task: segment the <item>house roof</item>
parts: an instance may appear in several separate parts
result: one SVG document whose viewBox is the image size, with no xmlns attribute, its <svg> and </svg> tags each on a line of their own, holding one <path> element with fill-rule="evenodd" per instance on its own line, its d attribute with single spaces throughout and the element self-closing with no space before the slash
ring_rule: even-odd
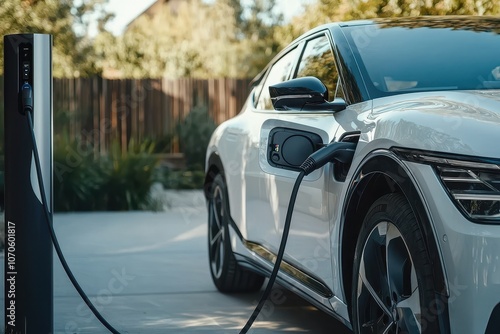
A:
<svg viewBox="0 0 500 334">
<path fill-rule="evenodd" d="M 139 14 L 131 21 L 126 25 L 125 30 L 125 31 L 129 29 L 139 18 L 145 16 L 152 17 L 156 15 L 161 9 L 164 5 L 169 5 L 174 13 L 177 10 L 178 4 L 187 0 L 157 0 L 153 3 L 147 8 Z"/>
</svg>

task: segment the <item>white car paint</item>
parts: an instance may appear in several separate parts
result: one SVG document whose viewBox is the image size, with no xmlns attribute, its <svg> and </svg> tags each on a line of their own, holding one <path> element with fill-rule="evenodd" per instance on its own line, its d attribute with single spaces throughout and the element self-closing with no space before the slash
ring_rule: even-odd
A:
<svg viewBox="0 0 500 334">
<path fill-rule="evenodd" d="M 253 93 L 249 98 L 242 111 L 237 117 L 223 123 L 212 136 L 207 152 L 207 159 L 214 153 L 219 155 L 223 164 L 228 191 L 231 216 L 243 238 L 262 245 L 275 254 L 278 250 L 289 198 L 297 172 L 274 167 L 267 162 L 267 154 L 269 131 L 278 126 L 318 133 L 325 144 L 338 140 L 343 134 L 356 131 L 361 134 L 351 168 L 345 182 L 338 182 L 333 177 L 332 166 L 328 164 L 305 178 L 299 190 L 284 260 L 318 278 L 330 288 L 334 296 L 328 300 L 285 274 L 280 276 L 297 290 L 340 315 L 348 325 L 350 320 L 342 276 L 341 238 L 344 221 L 339 208 L 343 208 L 350 183 L 358 167 L 375 154 L 387 154 L 394 147 L 464 155 L 473 157 L 498 158 L 500 138 L 500 90 L 479 90 L 416 92 L 379 98 L 349 106 L 341 112 L 265 112 L 254 108 Z M 432 167 L 428 165 L 405 161 L 398 161 L 407 172 L 432 222 L 432 229 L 446 281 L 450 322 L 452 333 L 484 333 L 492 310 L 500 302 L 500 225 L 472 224 L 455 206 Z M 270 264 L 248 249 L 231 228 L 233 252 L 245 255 L 267 268 L 271 268 Z M 436 310 L 427 310 L 424 316 L 435 316 Z"/>
</svg>

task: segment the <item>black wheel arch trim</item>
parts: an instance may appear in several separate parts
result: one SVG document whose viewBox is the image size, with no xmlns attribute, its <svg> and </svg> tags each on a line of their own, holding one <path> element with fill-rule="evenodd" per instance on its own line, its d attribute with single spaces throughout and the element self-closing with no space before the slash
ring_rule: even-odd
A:
<svg viewBox="0 0 500 334">
<path fill-rule="evenodd" d="M 449 293 L 445 274 L 441 264 L 441 256 L 437 244 L 437 237 L 434 233 L 429 215 L 423 203 L 422 196 L 416 185 L 412 174 L 395 153 L 389 150 L 376 150 L 367 155 L 354 173 L 351 179 L 344 203 L 341 219 L 342 224 L 340 233 L 342 270 L 342 279 L 341 286 L 346 297 L 347 304 L 351 306 L 350 293 L 352 286 L 352 269 L 353 258 L 346 259 L 344 252 L 350 245 L 344 246 L 346 230 L 349 226 L 350 218 L 356 216 L 359 208 L 363 205 L 362 201 L 365 190 L 374 190 L 370 187 L 371 181 L 377 181 L 377 178 L 392 182 L 393 189 L 388 188 L 384 190 L 391 192 L 400 191 L 405 196 L 416 215 L 424 236 L 429 258 L 432 262 L 432 268 L 435 279 L 435 287 L 436 303 L 439 307 L 438 313 L 440 333 L 450 333 L 449 313 L 448 304 Z M 346 266 L 351 269 L 349 273 L 345 270 Z M 371 206 L 372 202 L 364 205 Z M 346 278 L 350 279 L 347 283 Z"/>
<path fill-rule="evenodd" d="M 217 151 L 213 151 L 210 155 L 207 161 L 206 168 L 205 178 L 204 183 L 204 187 L 203 191 L 204 191 L 205 198 L 209 198 L 210 185 L 217 174 L 221 174 L 225 181 L 225 174 L 223 164 Z"/>
<path fill-rule="evenodd" d="M 206 199 L 208 199 L 210 195 L 210 187 L 213 180 L 217 174 L 221 175 L 226 183 L 227 184 L 225 177 L 225 173 L 224 168 L 222 162 L 218 153 L 214 151 L 211 154 L 207 162 L 207 165 L 203 191 Z M 228 209 L 229 211 L 229 222 L 231 226 L 234 230 L 238 236 L 239 240 L 244 240 L 243 236 L 232 217 L 231 214 L 230 205 Z"/>
<path fill-rule="evenodd" d="M 389 189 L 390 192 L 401 191 L 408 201 L 413 210 L 422 229 L 429 256 L 432 262 L 433 272 L 436 282 L 436 293 L 445 296 L 449 295 L 444 272 L 441 263 L 441 256 L 437 246 L 437 237 L 434 233 L 429 215 L 423 203 L 422 196 L 416 185 L 413 177 L 408 169 L 395 154 L 387 150 L 378 150 L 368 154 L 351 179 L 342 211 L 341 252 L 344 253 L 344 240 L 346 227 L 349 223 L 349 220 L 362 204 L 363 195 L 370 183 L 375 178 L 385 178 L 398 188 Z M 345 277 L 343 274 L 343 280 L 342 285 L 345 289 Z M 341 257 L 344 264 L 344 256 L 342 253 Z"/>
</svg>

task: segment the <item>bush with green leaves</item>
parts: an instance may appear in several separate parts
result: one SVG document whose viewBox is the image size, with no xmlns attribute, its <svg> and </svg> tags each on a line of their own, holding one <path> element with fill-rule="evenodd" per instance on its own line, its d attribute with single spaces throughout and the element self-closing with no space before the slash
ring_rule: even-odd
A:
<svg viewBox="0 0 500 334">
<path fill-rule="evenodd" d="M 110 210 L 115 211 L 148 209 L 154 200 L 150 196 L 150 190 L 153 184 L 159 181 L 156 170 L 160 160 L 153 154 L 154 148 L 154 143 L 137 144 L 131 140 L 127 149 L 124 153 L 117 142 L 113 143 L 109 152 L 98 159 L 93 159 L 92 148 L 76 141 L 70 141 L 67 136 L 63 136 L 56 141 L 57 145 L 54 152 L 54 206 L 56 211 L 69 211 Z"/>
<path fill-rule="evenodd" d="M 157 181 L 155 170 L 159 163 L 159 159 L 153 154 L 154 150 L 154 143 L 149 143 L 137 144 L 133 141 L 130 141 L 127 152 L 122 152 L 117 142 L 113 144 L 109 153 L 104 159 L 101 159 L 101 170 L 103 174 L 103 182 L 101 186 L 101 194 L 107 210 L 139 210 L 147 208 L 151 186 Z"/>
<path fill-rule="evenodd" d="M 205 174 L 204 170 L 178 170 L 165 168 L 163 172 L 163 178 L 162 183 L 165 189 L 202 189 L 204 184 Z"/>
<path fill-rule="evenodd" d="M 103 176 L 98 161 L 93 159 L 92 148 L 89 146 L 74 140 L 70 140 L 67 134 L 57 135 L 55 139 L 54 160 L 53 189 L 54 207 L 55 211 L 84 211 L 99 210 L 103 205 L 96 197 L 100 192 L 103 181 Z"/>
<path fill-rule="evenodd" d="M 203 170 L 204 168 L 206 150 L 211 136 L 216 126 L 209 114 L 207 106 L 197 106 L 188 114 L 179 126 L 178 131 L 180 147 L 185 157 L 188 170 Z"/>
</svg>

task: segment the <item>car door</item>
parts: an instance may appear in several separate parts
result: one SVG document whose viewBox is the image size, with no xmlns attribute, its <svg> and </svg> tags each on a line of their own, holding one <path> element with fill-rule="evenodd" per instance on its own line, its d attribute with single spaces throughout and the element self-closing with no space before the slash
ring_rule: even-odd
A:
<svg viewBox="0 0 500 334">
<path fill-rule="evenodd" d="M 277 137 L 309 136 L 314 145 L 331 143 L 339 127 L 331 111 L 277 111 L 273 109 L 269 93 L 269 87 L 285 77 L 275 77 L 278 68 L 288 67 L 290 71 L 287 78 L 314 76 L 322 80 L 328 89 L 330 101 L 343 95 L 332 49 L 331 37 L 327 31 L 321 31 L 304 40 L 293 50 L 294 54 L 285 61 L 291 64 L 280 64 L 281 58 L 271 67 L 266 78 L 261 84 L 261 90 L 253 108 L 254 117 L 260 119 L 259 140 L 257 151 L 260 171 L 245 172 L 246 196 L 246 218 L 248 239 L 273 254 L 278 251 L 291 192 L 298 172 L 285 168 L 273 159 L 269 151 L 279 149 L 273 141 Z M 288 241 L 284 259 L 291 269 L 289 273 L 298 278 L 317 292 L 326 296 L 332 295 L 330 289 L 333 285 L 331 254 L 330 225 L 332 214 L 329 209 L 330 204 L 336 200 L 336 195 L 328 189 L 333 173 L 331 165 L 327 165 L 305 177 L 297 197 Z M 285 155 L 275 159 L 288 159 Z"/>
</svg>

